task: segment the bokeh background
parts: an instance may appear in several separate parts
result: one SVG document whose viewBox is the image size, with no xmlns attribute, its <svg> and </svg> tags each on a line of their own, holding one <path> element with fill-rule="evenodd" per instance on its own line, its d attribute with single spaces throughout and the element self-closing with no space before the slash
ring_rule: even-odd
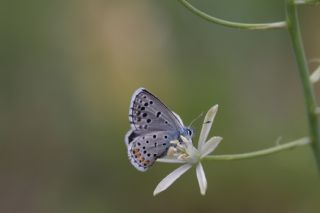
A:
<svg viewBox="0 0 320 213">
<path fill-rule="evenodd" d="M 320 193 L 319 178 L 310 147 L 305 147 L 257 159 L 227 162 L 213 161 L 204 163 L 209 184 L 206 197 L 200 195 L 194 169 L 185 174 L 168 190 L 156 197 L 151 195 L 157 183 L 179 165 L 156 164 L 146 173 L 137 172 L 129 163 L 123 139 L 128 127 L 128 108 L 132 92 L 140 86 L 148 88 L 183 118 L 186 124 L 215 104 L 219 104 L 220 108 L 211 133 L 225 137 L 215 154 L 241 153 L 273 146 L 281 136 L 281 143 L 308 135 L 301 87 L 289 37 L 285 30 L 249 31 L 227 28 L 209 23 L 192 14 L 176 1 L 141 0 L 137 1 L 85 0 L 51 1 L 30 0 L 1 2 L 1 17 L 0 136 L 0 213 L 69 213 L 176 212 L 299 212 L 318 213 L 320 209 Z M 284 1 L 268 0 L 203 0 L 191 2 L 207 12 L 230 20 L 246 22 L 264 22 L 279 21 L 285 18 Z M 320 7 L 300 6 L 299 12 L 306 52 L 309 59 L 320 58 Z M 193 125 L 199 133 L 202 117 Z M 313 70 L 318 64 L 310 61 L 310 66 Z M 320 95 L 320 89 L 317 85 L 316 92 Z"/>
</svg>

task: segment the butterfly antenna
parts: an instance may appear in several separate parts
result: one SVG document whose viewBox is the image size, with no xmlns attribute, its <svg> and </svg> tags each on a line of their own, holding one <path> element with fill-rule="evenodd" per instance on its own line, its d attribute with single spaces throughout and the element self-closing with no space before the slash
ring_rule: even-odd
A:
<svg viewBox="0 0 320 213">
<path fill-rule="evenodd" d="M 203 112 L 201 112 L 197 117 L 193 119 L 189 125 L 189 128 L 191 128 L 193 123 L 201 117 L 203 116 Z"/>
</svg>

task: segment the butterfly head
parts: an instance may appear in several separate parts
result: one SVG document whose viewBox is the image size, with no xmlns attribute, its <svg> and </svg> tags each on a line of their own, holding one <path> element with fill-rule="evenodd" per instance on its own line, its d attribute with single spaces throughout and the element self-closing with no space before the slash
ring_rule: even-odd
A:
<svg viewBox="0 0 320 213">
<path fill-rule="evenodd" d="M 194 132 L 193 128 L 187 127 L 189 128 L 184 128 L 183 136 L 189 139 L 191 139 L 193 136 Z"/>
</svg>

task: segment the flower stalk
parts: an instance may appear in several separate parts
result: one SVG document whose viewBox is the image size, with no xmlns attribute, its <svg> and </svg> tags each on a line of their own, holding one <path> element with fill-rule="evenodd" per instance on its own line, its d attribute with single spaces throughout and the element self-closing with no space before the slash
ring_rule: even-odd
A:
<svg viewBox="0 0 320 213">
<path fill-rule="evenodd" d="M 310 139 L 305 137 L 291 142 L 288 142 L 284 144 L 277 145 L 273 147 L 252 152 L 239 154 L 216 155 L 210 155 L 205 157 L 204 160 L 238 160 L 254 158 L 260 157 L 277 153 L 278 152 L 284 151 L 303 146 L 311 144 L 310 143 Z"/>
<path fill-rule="evenodd" d="M 292 43 L 297 63 L 299 75 L 301 80 L 305 101 L 307 115 L 309 127 L 310 140 L 311 142 L 315 158 L 317 163 L 318 169 L 320 172 L 320 126 L 317 111 L 317 105 L 313 87 L 309 76 L 310 74 L 307 61 L 305 54 L 298 21 L 297 8 L 294 0 L 287 0 L 286 4 L 287 20 L 288 29 L 289 33 Z"/>
<path fill-rule="evenodd" d="M 251 30 L 260 30 L 275 29 L 279 29 L 286 28 L 286 22 L 284 21 L 268 23 L 247 23 L 233 22 L 214 17 L 198 9 L 185 0 L 179 0 L 179 2 L 196 15 L 210 22 L 228 27 L 235 28 Z"/>
</svg>

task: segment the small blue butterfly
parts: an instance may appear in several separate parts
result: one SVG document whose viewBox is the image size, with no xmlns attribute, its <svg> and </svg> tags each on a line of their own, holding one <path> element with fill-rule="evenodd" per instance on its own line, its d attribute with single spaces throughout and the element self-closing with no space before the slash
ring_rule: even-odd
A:
<svg viewBox="0 0 320 213">
<path fill-rule="evenodd" d="M 134 167 L 140 171 L 145 171 L 159 158 L 165 156 L 170 146 L 171 146 L 170 141 L 176 140 L 180 140 L 180 135 L 190 139 L 192 138 L 193 133 L 191 129 L 185 127 L 180 117 L 169 109 L 157 98 L 145 89 L 143 88 L 138 88 L 133 94 L 130 105 L 129 112 L 129 121 L 131 125 L 131 129 L 127 133 L 125 137 L 125 142 L 127 146 L 129 159 Z"/>
</svg>

